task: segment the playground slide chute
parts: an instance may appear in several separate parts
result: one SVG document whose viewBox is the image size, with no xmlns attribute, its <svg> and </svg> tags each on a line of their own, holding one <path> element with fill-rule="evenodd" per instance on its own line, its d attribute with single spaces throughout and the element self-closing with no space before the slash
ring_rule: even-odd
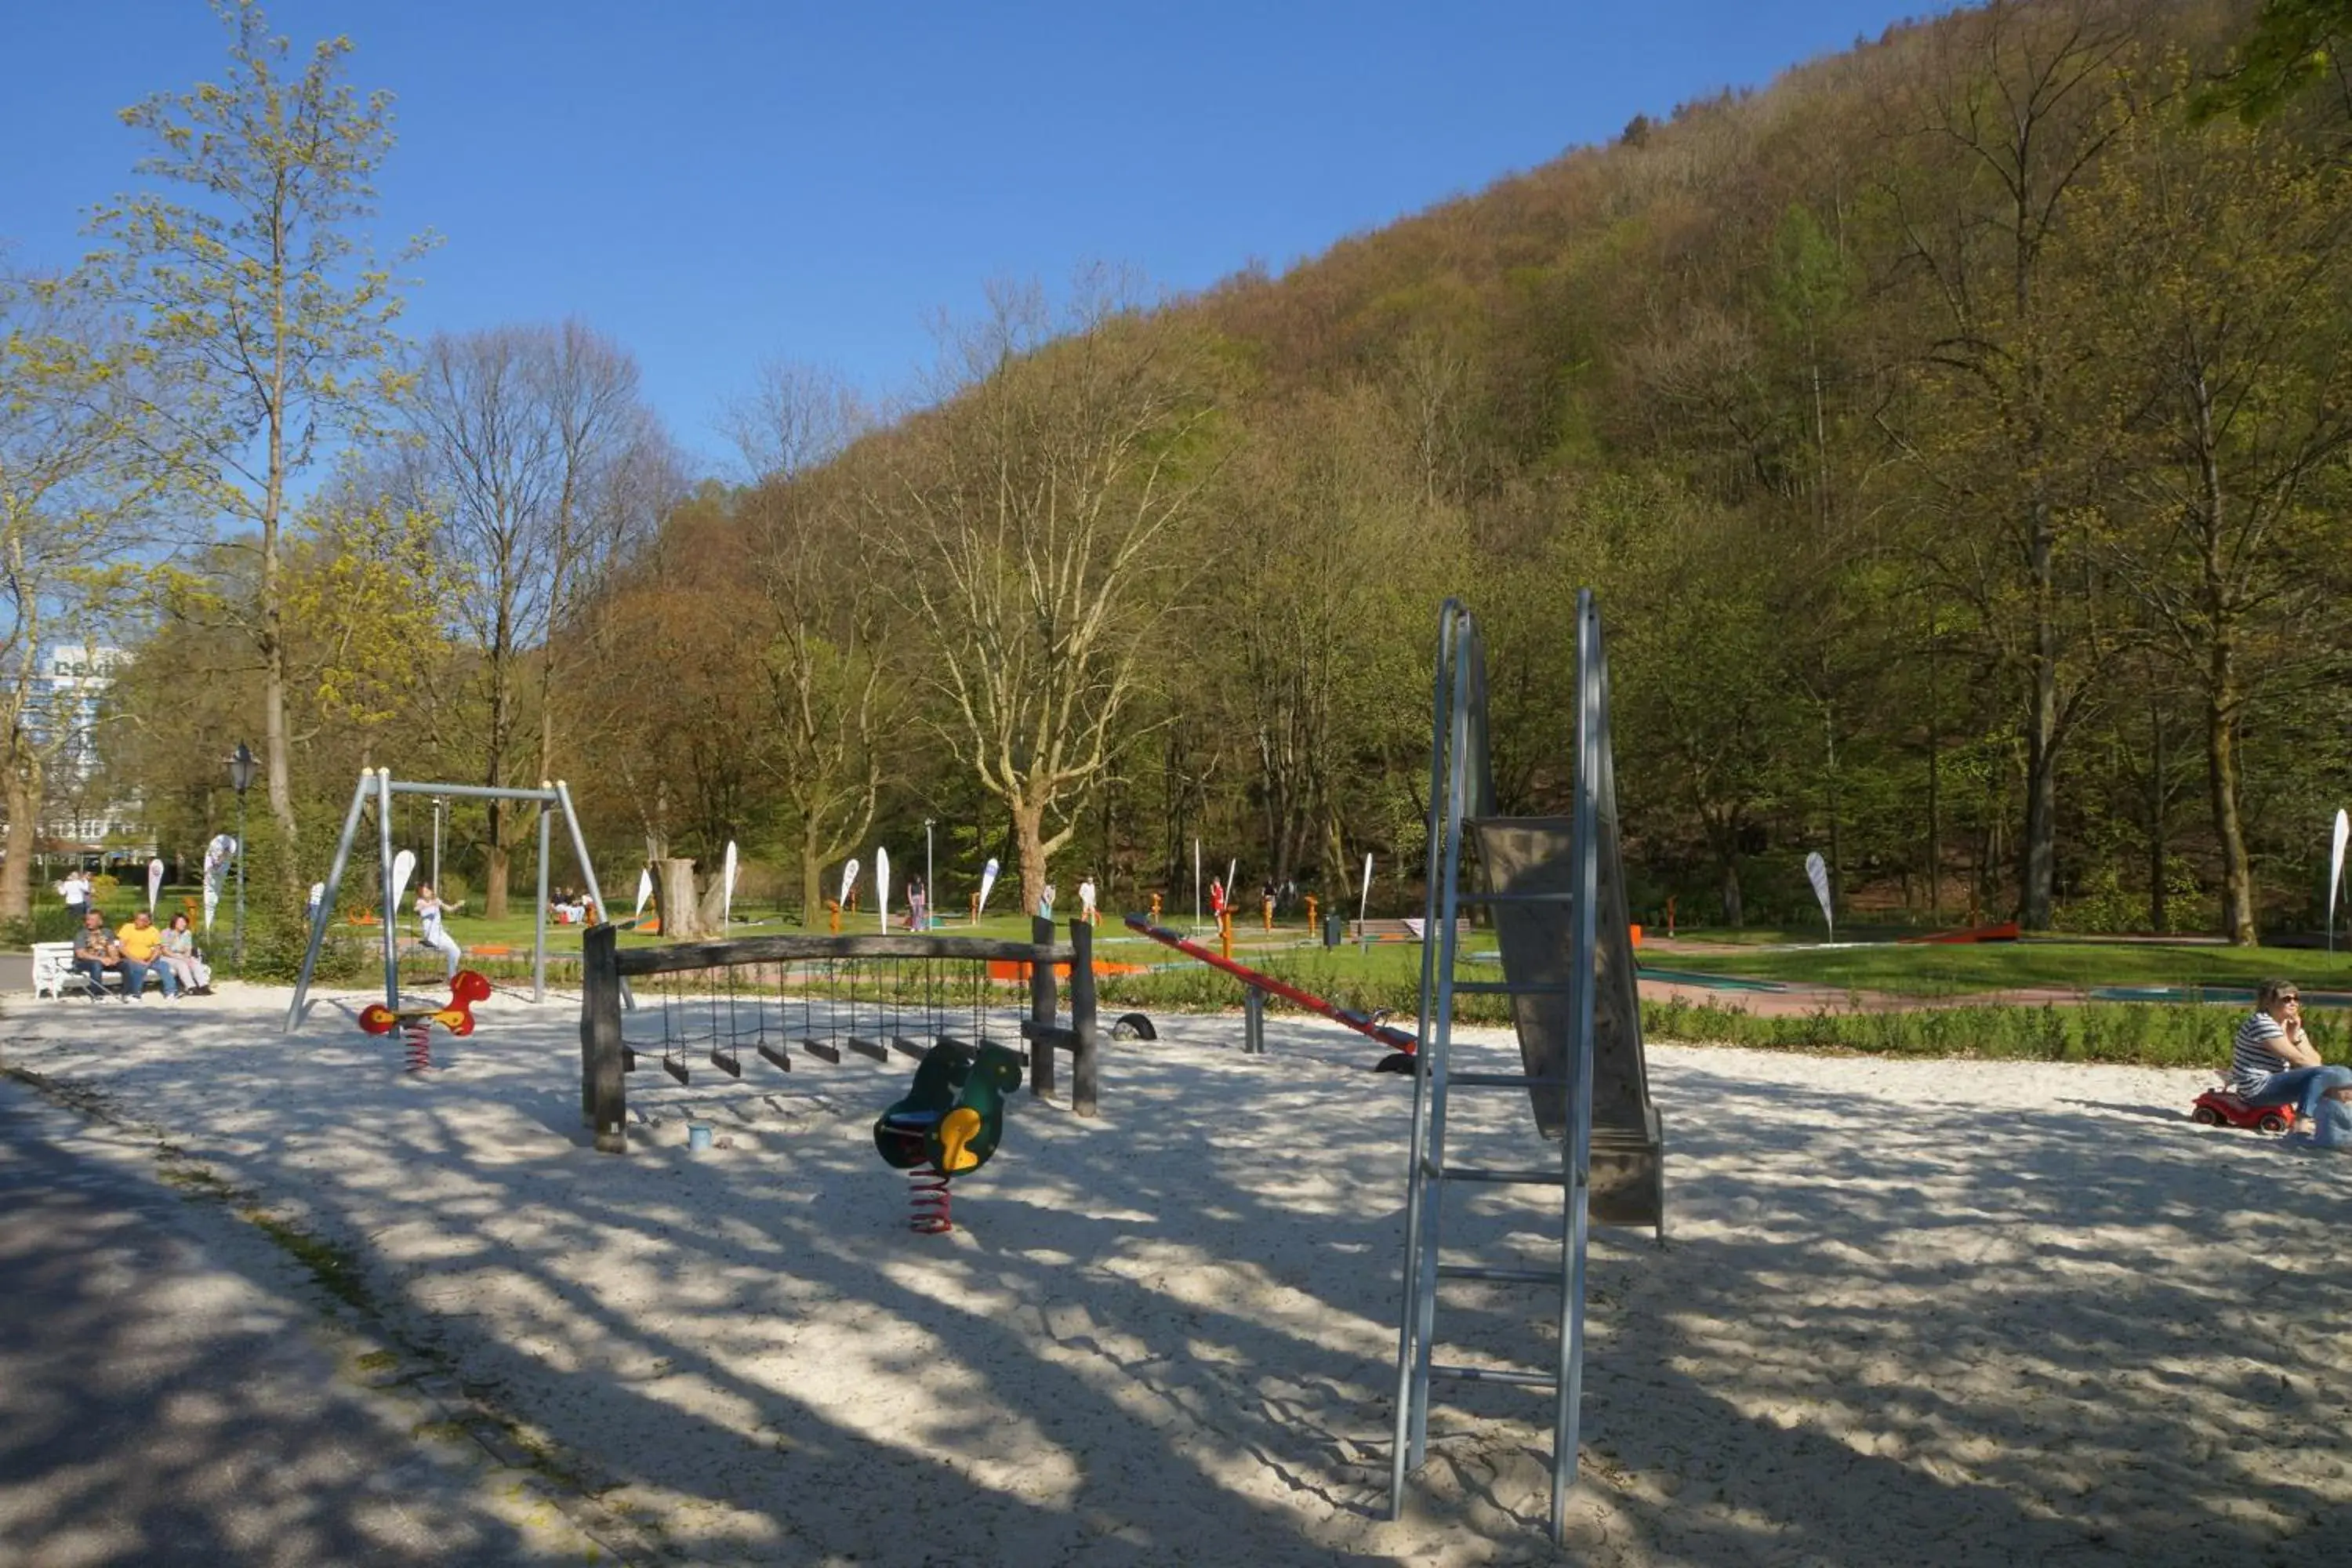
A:
<svg viewBox="0 0 2352 1568">
<path fill-rule="evenodd" d="M 1232 960 L 1181 937 L 1171 931 L 1153 925 L 1145 915 L 1128 914 L 1124 922 L 1136 932 L 1228 973 L 1256 988 L 1285 998 L 1313 1012 L 1355 1030 L 1398 1051 L 1411 1054 L 1418 1051 L 1418 1036 L 1381 1023 Z"/>
</svg>

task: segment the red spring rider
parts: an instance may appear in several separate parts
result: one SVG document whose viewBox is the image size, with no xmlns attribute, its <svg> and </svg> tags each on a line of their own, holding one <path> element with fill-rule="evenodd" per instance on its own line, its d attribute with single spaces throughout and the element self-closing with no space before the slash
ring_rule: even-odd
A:
<svg viewBox="0 0 2352 1568">
<path fill-rule="evenodd" d="M 469 970 L 460 970 L 451 980 L 451 1000 L 447 1005 L 392 1008 L 374 1003 L 361 1011 L 358 1020 L 363 1032 L 376 1037 L 400 1030 L 406 1040 L 406 1070 L 418 1073 L 430 1070 L 429 1031 L 436 1023 L 454 1036 L 470 1036 L 475 1026 L 471 1006 L 491 995 L 492 986 L 484 974 Z"/>
</svg>

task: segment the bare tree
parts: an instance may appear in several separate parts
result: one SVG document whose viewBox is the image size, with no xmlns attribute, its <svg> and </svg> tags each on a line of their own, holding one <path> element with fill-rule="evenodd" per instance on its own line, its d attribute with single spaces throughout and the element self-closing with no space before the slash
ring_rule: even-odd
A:
<svg viewBox="0 0 2352 1568">
<path fill-rule="evenodd" d="M 536 706 L 539 777 L 554 776 L 557 762 L 552 689 L 559 674 L 553 635 L 627 545 L 648 529 L 665 489 L 666 447 L 639 396 L 635 363 L 625 352 L 575 321 L 557 327 L 507 328 L 434 340 L 423 351 L 412 410 L 419 445 L 411 470 L 419 505 L 438 519 L 446 554 L 467 580 L 457 598 L 457 617 L 475 647 L 478 731 L 470 749 L 485 784 L 507 785 L 523 757 L 530 707 Z M 498 919 L 506 910 L 510 854 L 506 802 L 492 802 L 486 845 L 485 913 Z"/>
<path fill-rule="evenodd" d="M 891 743 L 904 728 L 908 710 L 906 681 L 888 660 L 891 604 L 885 584 L 860 555 L 857 504 L 859 459 L 843 453 L 875 420 L 838 377 L 778 361 L 763 367 L 755 392 L 731 409 L 730 428 L 745 462 L 759 479 L 741 505 L 748 557 L 766 611 L 759 665 L 771 713 L 756 754 L 783 795 L 800 856 L 803 921 L 813 925 L 821 912 L 823 868 L 862 841 L 876 816 Z"/>
<path fill-rule="evenodd" d="M 961 392 L 909 430 L 897 485 L 877 495 L 905 595 L 924 636 L 923 662 L 945 703 L 942 739 L 1010 814 L 1028 909 L 1043 895 L 1050 857 L 1071 838 L 1087 790 L 1103 779 L 1153 654 L 1162 652 L 1184 574 L 1179 534 L 1199 516 L 1202 485 L 1215 465 L 1214 398 L 1207 364 L 1181 326 L 1093 296 L 1074 309 L 1064 336 L 1050 337 L 1050 316 L 1034 292 L 999 291 L 991 321 L 960 342 Z"/>
</svg>

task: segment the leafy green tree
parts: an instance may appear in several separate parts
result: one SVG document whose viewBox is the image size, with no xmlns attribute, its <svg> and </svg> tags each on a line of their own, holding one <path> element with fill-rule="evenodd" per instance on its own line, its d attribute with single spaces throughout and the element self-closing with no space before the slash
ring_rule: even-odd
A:
<svg viewBox="0 0 2352 1568">
<path fill-rule="evenodd" d="M 134 437 L 141 409 L 152 396 L 102 297 L 93 297 L 86 280 L 0 279 L 0 799 L 9 827 L 6 855 L 0 861 L 0 920 L 21 920 L 29 913 L 32 863 L 42 831 L 53 773 L 64 760 L 93 744 L 76 712 L 49 707 L 43 662 L 56 646 L 85 645 L 102 636 L 129 584 L 140 575 L 139 554 L 158 534 L 166 484 Z"/>
<path fill-rule="evenodd" d="M 2131 308 L 2085 312 L 2071 326 L 2100 345 L 2084 358 L 2105 378 L 2117 459 L 2099 535 L 2104 561 L 2145 608 L 2148 633 L 2201 708 L 2211 827 L 2220 856 L 2224 933 L 2240 944 L 2257 941 L 2254 877 L 2242 813 L 2243 790 L 2237 739 L 2249 705 L 2347 668 L 2322 565 L 2340 546 L 2341 459 L 2352 447 L 2352 318 L 2344 306 L 2352 279 L 2352 179 L 2284 141 L 2226 121 L 2192 129 L 2169 111 L 2139 113 L 2123 131 L 2086 203 L 2080 254 L 2098 270 L 2095 295 Z M 2138 86 L 2169 98 L 2187 72 L 2176 67 Z"/>
<path fill-rule="evenodd" d="M 2250 124 L 2268 119 L 2324 82 L 2336 87 L 2340 106 L 2352 107 L 2352 83 L 2345 70 L 2344 48 L 2352 39 L 2352 0 L 2267 0 L 2223 74 L 2197 95 L 2193 110 L 2200 120 L 2232 111 Z"/>
<path fill-rule="evenodd" d="M 373 208 L 375 174 L 394 145 L 389 93 L 359 94 L 342 79 L 352 45 L 342 37 L 320 42 L 299 67 L 254 0 L 214 0 L 230 40 L 226 80 L 143 100 L 121 116 L 152 148 L 137 170 L 163 186 L 100 209 L 93 228 L 110 247 L 96 259 L 144 319 L 147 356 L 177 398 L 142 410 L 148 437 L 177 461 L 204 507 L 255 531 L 230 543 L 256 553 L 257 591 L 246 629 L 262 672 L 263 755 L 269 807 L 289 843 L 299 836 L 289 763 L 284 538 L 291 485 L 341 437 L 365 437 L 404 381 L 394 353 L 400 300 L 394 273 L 376 262 L 363 233 Z"/>
</svg>

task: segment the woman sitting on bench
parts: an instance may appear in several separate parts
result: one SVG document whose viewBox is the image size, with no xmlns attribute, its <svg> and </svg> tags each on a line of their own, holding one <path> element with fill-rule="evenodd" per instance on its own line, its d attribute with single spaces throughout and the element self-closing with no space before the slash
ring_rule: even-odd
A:
<svg viewBox="0 0 2352 1568">
<path fill-rule="evenodd" d="M 2248 1105 L 2296 1107 L 2296 1132 L 2308 1135 L 2315 1131 L 2315 1119 L 2323 1096 L 2352 1100 L 2352 1068 L 2324 1064 L 2303 1027 L 2297 986 L 2288 980 L 2263 981 L 2257 993 L 2257 1010 L 2241 1023 L 2233 1037 L 2231 1088 Z"/>
</svg>

